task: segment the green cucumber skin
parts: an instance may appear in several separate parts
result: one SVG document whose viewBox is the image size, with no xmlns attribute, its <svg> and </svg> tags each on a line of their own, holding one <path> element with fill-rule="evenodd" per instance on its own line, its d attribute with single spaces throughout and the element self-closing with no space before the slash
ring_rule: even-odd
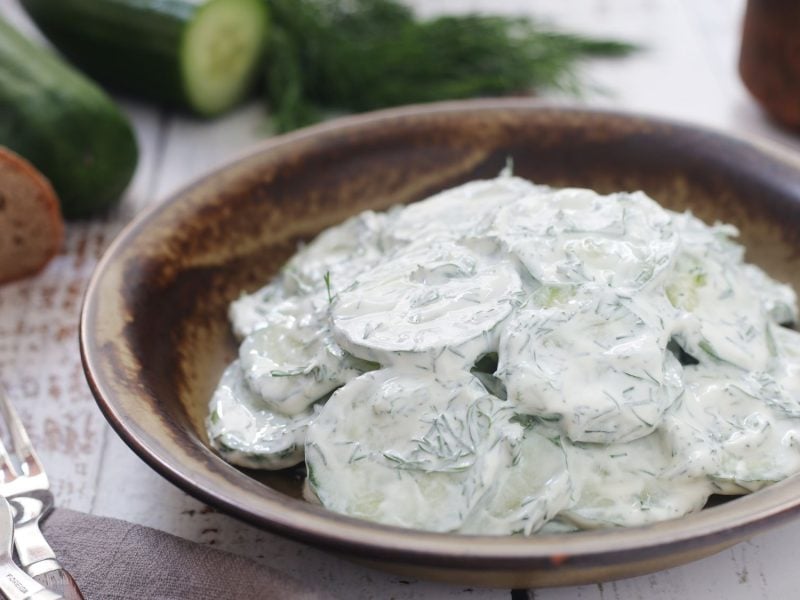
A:
<svg viewBox="0 0 800 600">
<path fill-rule="evenodd" d="M 197 11 L 199 4 L 185 0 L 22 0 L 21 4 L 45 36 L 72 62 L 87 74 L 110 88 L 165 105 L 186 109 L 192 108 L 184 88 L 180 52 L 183 34 L 191 18 Z"/>
<path fill-rule="evenodd" d="M 129 183 L 137 165 L 138 151 L 135 136 L 128 119 L 100 88 L 61 60 L 47 49 L 32 42 L 17 32 L 12 26 L 0 19 L 0 144 L 10 148 L 29 160 L 50 180 L 60 199 L 62 212 L 68 218 L 86 217 L 102 211 L 115 203 Z"/>
<path fill-rule="evenodd" d="M 93 78 L 112 89 L 165 106 L 189 111 L 200 117 L 213 117 L 231 107 L 225 106 L 211 111 L 205 110 L 193 101 L 187 89 L 186 61 L 192 58 L 184 55 L 184 37 L 194 17 L 209 4 L 208 0 L 21 0 L 22 5 L 43 33 L 68 59 Z M 254 2 L 254 17 L 267 21 L 266 1 Z"/>
</svg>

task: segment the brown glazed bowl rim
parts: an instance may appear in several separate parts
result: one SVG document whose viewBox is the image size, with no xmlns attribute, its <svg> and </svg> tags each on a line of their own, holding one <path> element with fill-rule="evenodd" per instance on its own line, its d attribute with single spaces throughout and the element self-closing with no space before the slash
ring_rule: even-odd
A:
<svg viewBox="0 0 800 600">
<path fill-rule="evenodd" d="M 543 111 L 585 114 L 640 121 L 684 132 L 702 132 L 727 149 L 733 147 L 783 169 L 791 166 L 791 158 L 780 159 L 780 153 L 766 153 L 745 141 L 703 127 L 639 114 L 556 105 L 520 98 L 458 101 L 396 108 L 336 120 L 268 140 L 170 196 L 167 200 L 145 210 L 124 227 L 103 255 L 92 276 L 84 298 L 79 331 L 81 355 L 87 379 L 102 413 L 127 445 L 153 469 L 180 488 L 204 502 L 246 522 L 298 540 L 363 559 L 446 569 L 497 570 L 509 571 L 553 567 L 568 563 L 575 566 L 602 566 L 642 560 L 703 547 L 720 547 L 786 521 L 800 512 L 800 476 L 794 476 L 753 494 L 679 518 L 644 526 L 529 536 L 482 536 L 436 533 L 403 529 L 339 515 L 299 499 L 265 497 L 256 510 L 238 502 L 233 497 L 201 485 L 192 472 L 185 472 L 168 453 L 162 452 L 155 436 L 136 425 L 136 416 L 120 409 L 107 382 L 111 375 L 93 335 L 92 327 L 103 293 L 104 276 L 126 247 L 169 206 L 180 201 L 191 191 L 243 161 L 265 153 L 279 153 L 298 144 L 316 140 L 331 141 L 341 132 L 405 118 L 443 113 L 453 116 L 496 111 Z M 800 172 L 794 185 L 800 203 Z"/>
</svg>

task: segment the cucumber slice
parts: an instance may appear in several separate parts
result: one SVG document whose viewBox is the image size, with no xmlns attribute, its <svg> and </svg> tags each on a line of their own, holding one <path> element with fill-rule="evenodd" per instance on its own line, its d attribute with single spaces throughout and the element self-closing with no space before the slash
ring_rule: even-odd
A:
<svg viewBox="0 0 800 600">
<path fill-rule="evenodd" d="M 567 470 L 566 456 L 559 438 L 552 438 L 532 428 L 525 431 L 524 438 L 515 450 L 516 454 L 512 465 L 500 474 L 497 491 L 486 504 L 476 511 L 462 529 L 463 533 L 506 535 L 510 533 L 521 533 L 528 535 L 538 530 L 571 502 L 573 489 L 571 479 Z"/>
<path fill-rule="evenodd" d="M 684 368 L 685 388 L 680 400 L 665 414 L 661 428 L 675 456 L 691 457 L 687 464 L 675 466 L 682 476 L 710 478 L 714 483 L 716 493 L 735 494 L 757 490 L 770 483 L 782 480 L 800 470 L 800 419 L 790 419 L 771 409 L 773 398 L 780 390 L 773 380 L 760 374 L 744 372 L 733 367 L 707 366 L 701 364 Z"/>
<path fill-rule="evenodd" d="M 797 295 L 791 286 L 779 282 L 773 279 L 759 267 L 750 264 L 746 264 L 742 266 L 745 276 L 749 281 L 752 288 L 759 291 L 763 303 L 770 317 L 778 324 L 791 324 L 796 322 L 798 318 Z"/>
<path fill-rule="evenodd" d="M 615 526 L 636 526 L 678 517 L 702 509 L 713 488 L 706 478 L 671 477 L 666 474 L 672 466 L 672 458 L 669 447 L 657 432 L 629 443 L 608 445 L 564 443 L 570 472 L 575 483 L 574 501 L 570 507 L 559 514 L 559 519 L 583 529 Z"/>
<path fill-rule="evenodd" d="M 522 434 L 521 426 L 509 422 L 511 413 L 507 404 L 487 394 L 480 382 L 467 375 L 453 381 L 440 381 L 433 376 L 393 369 L 384 369 L 359 376 L 335 392 L 324 406 L 319 416 L 309 428 L 306 443 L 306 457 L 310 487 L 325 507 L 336 512 L 396 526 L 434 531 L 456 531 L 463 525 L 473 510 L 496 489 L 497 473 L 509 467 L 513 459 L 513 446 Z"/>
<path fill-rule="evenodd" d="M 551 189 L 544 186 L 539 186 L 521 178 L 506 176 L 494 179 L 470 182 L 405 207 L 386 231 L 385 236 L 387 246 L 409 245 L 420 239 L 445 239 L 458 240 L 485 235 L 490 232 L 496 215 L 502 207 L 530 196 L 545 192 Z"/>
<path fill-rule="evenodd" d="M 271 314 L 285 311 L 285 300 L 297 301 L 296 296 L 325 296 L 330 305 L 339 287 L 347 287 L 358 274 L 372 267 L 384 254 L 381 235 L 392 215 L 367 211 L 321 233 L 309 244 L 301 248 L 284 266 L 278 278 L 252 294 L 244 294 L 230 305 L 228 315 L 235 335 L 240 339 L 269 324 Z"/>
<path fill-rule="evenodd" d="M 266 3 L 262 0 L 22 0 L 23 6 L 50 41 L 72 61 L 92 77 L 114 88 L 150 100 L 182 107 L 204 116 L 219 114 L 240 101 L 250 88 L 262 57 L 268 22 Z"/>
<path fill-rule="evenodd" d="M 335 297 L 337 290 L 345 288 L 352 283 L 356 276 L 372 267 L 384 254 L 384 248 L 381 236 L 394 217 L 391 213 L 375 213 L 371 211 L 365 211 L 339 225 L 326 230 L 291 258 L 282 271 L 282 276 L 288 294 L 307 294 L 329 289 L 331 297 Z"/>
<path fill-rule="evenodd" d="M 231 303 L 228 312 L 228 317 L 235 335 L 240 341 L 250 334 L 268 325 L 270 321 L 270 315 L 280 310 L 280 306 L 286 298 L 282 283 L 278 280 L 267 285 L 251 294 L 243 294 Z"/>
<path fill-rule="evenodd" d="M 711 364 L 728 363 L 744 369 L 765 370 L 771 358 L 767 329 L 770 319 L 759 289 L 753 287 L 741 264 L 728 263 L 709 253 L 702 257 L 685 253 L 680 256 L 666 281 L 665 290 L 670 302 L 677 308 L 687 313 L 674 333 L 675 340 L 684 351 L 702 363 Z"/>
<path fill-rule="evenodd" d="M 521 291 L 521 280 L 513 267 L 506 263 L 493 264 L 486 258 L 454 244 L 443 244 L 413 248 L 359 276 L 352 285 L 338 293 L 331 312 L 333 334 L 339 344 L 353 355 L 389 366 L 398 361 L 398 355 L 415 354 L 429 356 L 442 356 L 454 369 L 469 370 L 479 356 L 496 350 L 498 324 L 508 317 Z"/>
<path fill-rule="evenodd" d="M 648 309 L 646 302 L 637 302 L 636 298 L 622 297 L 605 287 L 587 285 L 573 288 L 571 293 L 552 293 L 543 287 L 532 296 L 530 305 L 520 309 L 510 318 L 501 335 L 497 376 L 505 383 L 508 398 L 521 413 L 545 417 L 571 440 L 606 444 L 632 440 L 652 432 L 667 409 L 681 391 L 681 365 L 668 349 L 670 324 L 658 316 L 659 311 Z M 537 306 L 538 298 L 548 302 L 549 308 Z"/>
<path fill-rule="evenodd" d="M 769 373 L 779 387 L 778 394 L 770 394 L 767 398 L 767 403 L 781 415 L 787 417 L 800 419 L 800 332 L 782 327 L 773 327 L 771 330 L 778 357 L 771 366 Z"/>
<path fill-rule="evenodd" d="M 244 467 L 275 470 L 293 466 L 303 460 L 305 435 L 307 427 L 317 416 L 320 407 L 315 407 L 292 417 L 285 416 L 272 410 L 265 404 L 247 387 L 238 361 L 234 361 L 225 371 L 211 400 L 206 425 L 211 444 L 227 461 Z"/>
<path fill-rule="evenodd" d="M 670 214 L 641 192 L 631 194 L 621 193 L 603 196 L 591 190 L 567 188 L 528 196 L 503 208 L 498 214 L 496 221 L 497 236 L 520 261 L 535 279 L 546 285 L 593 282 L 617 288 L 641 289 L 669 267 L 677 251 L 678 239 L 671 226 Z"/>
<path fill-rule="evenodd" d="M 702 363 L 709 364 L 729 363 L 745 370 L 765 370 L 772 356 L 767 332 L 768 322 L 772 320 L 767 312 L 765 290 L 753 285 L 752 273 L 744 268 L 742 248 L 728 238 L 739 233 L 734 227 L 721 225 L 709 227 L 690 215 L 675 216 L 675 224 L 681 234 L 682 250 L 664 283 L 666 295 L 675 307 L 687 313 L 680 321 L 674 335 L 676 341 L 684 351 Z"/>
<path fill-rule="evenodd" d="M 252 390 L 273 409 L 289 415 L 300 414 L 323 396 L 364 371 L 374 367 L 349 355 L 338 346 L 328 331 L 327 316 L 328 299 L 321 296 L 309 296 L 300 299 L 296 298 L 283 302 L 265 316 L 265 325 L 247 336 L 239 348 L 239 356 L 245 379 Z"/>
</svg>

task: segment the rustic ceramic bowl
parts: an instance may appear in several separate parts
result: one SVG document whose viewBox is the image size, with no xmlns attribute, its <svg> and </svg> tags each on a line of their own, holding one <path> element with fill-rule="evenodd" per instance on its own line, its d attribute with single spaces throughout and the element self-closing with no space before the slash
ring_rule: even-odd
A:
<svg viewBox="0 0 800 600">
<path fill-rule="evenodd" d="M 643 527 L 528 537 L 459 536 L 398 529 L 337 515 L 300 499 L 298 477 L 287 472 L 267 473 L 240 470 L 224 462 L 208 446 L 203 424 L 209 397 L 226 363 L 234 357 L 236 348 L 226 320 L 226 305 L 243 290 L 253 291 L 271 277 L 302 241 L 360 211 L 410 202 L 471 179 L 494 177 L 512 156 L 516 173 L 540 183 L 591 187 L 602 192 L 643 189 L 670 209 L 690 209 L 707 221 L 722 220 L 739 225 L 750 260 L 800 290 L 800 173 L 784 162 L 739 141 L 715 133 L 664 121 L 615 113 L 543 107 L 525 100 L 450 103 L 408 108 L 344 119 L 268 141 L 258 151 L 209 175 L 134 221 L 120 234 L 98 266 L 87 293 L 81 324 L 81 347 L 87 377 L 102 411 L 122 438 L 155 470 L 199 499 L 252 524 L 394 572 L 454 582 L 504 587 L 565 585 L 613 579 L 663 569 L 709 555 L 795 515 L 800 507 L 800 479 L 796 477 L 754 494 L 711 507 L 687 517 Z"/>
</svg>

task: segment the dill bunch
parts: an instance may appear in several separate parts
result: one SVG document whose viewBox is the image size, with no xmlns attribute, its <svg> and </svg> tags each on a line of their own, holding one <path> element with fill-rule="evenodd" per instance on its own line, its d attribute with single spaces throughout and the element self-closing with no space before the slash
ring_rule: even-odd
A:
<svg viewBox="0 0 800 600">
<path fill-rule="evenodd" d="M 528 93 L 532 88 L 559 88 L 574 92 L 581 89 L 574 70 L 576 60 L 588 56 L 625 56 L 635 49 L 633 45 L 619 41 L 584 37 L 550 30 L 529 19 L 475 14 L 439 17 L 427 20 L 419 20 L 410 8 L 398 0 L 266 0 L 272 12 L 273 27 L 267 50 L 267 96 L 276 129 L 282 132 L 306 125 L 320 119 L 326 111 L 362 111 L 402 104 L 471 97 Z"/>
</svg>

